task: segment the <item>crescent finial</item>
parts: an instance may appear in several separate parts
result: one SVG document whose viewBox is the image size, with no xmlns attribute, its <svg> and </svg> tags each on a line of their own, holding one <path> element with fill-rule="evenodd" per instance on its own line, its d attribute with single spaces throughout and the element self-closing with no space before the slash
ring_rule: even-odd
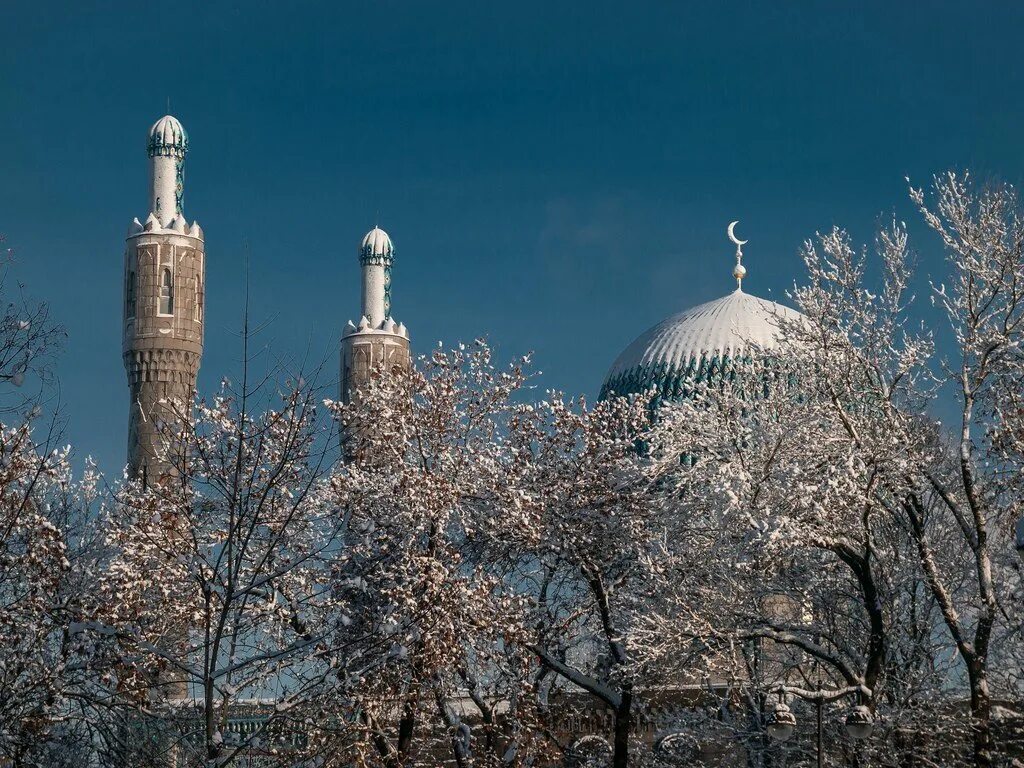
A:
<svg viewBox="0 0 1024 768">
<path fill-rule="evenodd" d="M 727 233 L 729 238 L 736 246 L 736 264 L 733 270 L 733 275 L 737 281 L 737 291 L 742 290 L 742 280 L 746 273 L 746 268 L 741 264 L 742 256 L 742 246 L 748 242 L 747 240 L 741 240 L 736 237 L 735 232 L 735 226 L 740 222 L 737 220 L 730 223 L 727 228 Z"/>
</svg>

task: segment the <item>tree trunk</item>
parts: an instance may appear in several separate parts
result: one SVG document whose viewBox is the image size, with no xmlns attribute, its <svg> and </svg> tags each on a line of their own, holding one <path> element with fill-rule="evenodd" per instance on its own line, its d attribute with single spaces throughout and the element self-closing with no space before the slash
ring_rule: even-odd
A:
<svg viewBox="0 0 1024 768">
<path fill-rule="evenodd" d="M 984 661 L 975 656 L 968 661 L 968 673 L 971 692 L 970 702 L 971 706 L 974 761 L 976 768 L 991 768 L 994 760 L 994 743 L 991 727 L 991 702 L 988 688 L 986 667 Z"/>
<path fill-rule="evenodd" d="M 415 730 L 416 718 L 416 713 L 415 694 L 411 694 L 406 700 L 403 706 L 403 713 L 399 725 L 397 746 L 399 765 L 404 765 L 412 743 Z"/>
<path fill-rule="evenodd" d="M 994 616 L 994 592 L 991 587 L 991 570 L 987 550 L 980 547 L 978 543 L 969 542 L 975 554 L 983 607 L 975 632 L 973 644 L 967 642 L 951 598 L 941 581 L 933 556 L 924 536 L 924 505 L 916 495 L 910 494 L 905 505 L 911 523 L 926 581 L 940 608 L 944 620 L 967 667 L 970 695 L 974 763 L 977 768 L 989 768 L 993 765 L 994 745 L 990 723 L 991 705 L 987 679 L 987 657 Z M 979 540 L 984 543 L 984 524 L 974 526 Z"/>
<path fill-rule="evenodd" d="M 383 765 L 387 768 L 397 768 L 399 761 L 397 754 L 384 734 L 378 726 L 375 720 L 363 709 L 360 713 L 360 717 L 369 730 L 371 736 L 371 740 L 381 759 Z"/>
<path fill-rule="evenodd" d="M 629 768 L 629 739 L 631 727 L 632 684 L 627 682 L 623 687 L 621 697 L 621 702 L 614 712 L 615 717 L 614 726 L 613 757 L 612 768 Z"/>
<path fill-rule="evenodd" d="M 464 725 L 460 717 L 452 715 L 447 708 L 445 699 L 436 684 L 434 690 L 435 701 L 437 705 L 439 714 L 446 726 L 451 731 L 450 738 L 451 746 L 457 768 L 468 768 L 472 762 L 468 737 L 463 731 Z"/>
</svg>

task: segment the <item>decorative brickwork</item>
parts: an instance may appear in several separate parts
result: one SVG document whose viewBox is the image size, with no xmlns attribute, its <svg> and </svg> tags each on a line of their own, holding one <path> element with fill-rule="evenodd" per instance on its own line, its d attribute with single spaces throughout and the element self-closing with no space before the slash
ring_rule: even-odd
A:
<svg viewBox="0 0 1024 768">
<path fill-rule="evenodd" d="M 342 401 L 348 404 L 361 385 L 366 383 L 374 370 L 378 370 L 386 372 L 407 369 L 410 363 L 410 348 L 408 338 L 397 334 L 380 331 L 366 331 L 348 334 L 342 341 L 341 369 Z"/>
<path fill-rule="evenodd" d="M 145 473 L 147 480 L 157 480 L 170 470 L 162 460 L 162 427 L 173 419 L 176 409 L 189 408 L 194 396 L 203 343 L 202 313 L 205 263 L 204 244 L 200 237 L 164 231 L 139 233 L 128 238 L 125 260 L 125 288 L 123 354 L 130 394 L 128 461 L 132 475 Z"/>
</svg>

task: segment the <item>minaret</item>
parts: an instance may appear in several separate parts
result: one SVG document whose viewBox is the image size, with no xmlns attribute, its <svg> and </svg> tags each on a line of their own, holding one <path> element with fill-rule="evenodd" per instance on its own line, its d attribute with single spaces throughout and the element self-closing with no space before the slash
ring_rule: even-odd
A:
<svg viewBox="0 0 1024 768">
<path fill-rule="evenodd" d="M 348 404 L 374 369 L 393 370 L 397 365 L 404 369 L 409 365 L 409 335 L 406 327 L 391 318 L 390 288 L 394 249 L 390 237 L 378 227 L 374 227 L 363 239 L 359 252 L 359 257 L 362 273 L 362 316 L 357 326 L 349 321 L 343 332 L 341 355 L 341 399 Z"/>
<path fill-rule="evenodd" d="M 375 226 L 364 238 L 360 248 L 360 263 L 362 275 L 362 316 L 366 318 L 370 328 L 376 329 L 381 327 L 384 322 L 390 315 L 390 284 L 394 253 L 392 242 L 386 232 Z"/>
<path fill-rule="evenodd" d="M 150 212 L 144 223 L 134 218 L 127 237 L 124 268 L 123 356 L 130 392 L 128 455 L 129 473 L 155 483 L 172 470 L 163 456 L 167 437 L 161 427 L 192 405 L 203 344 L 205 254 L 203 233 L 197 222 L 188 225 L 182 210 L 183 188 L 183 163 L 189 145 L 186 131 L 176 118 L 167 114 L 150 128 L 147 148 L 150 161 Z"/>
</svg>

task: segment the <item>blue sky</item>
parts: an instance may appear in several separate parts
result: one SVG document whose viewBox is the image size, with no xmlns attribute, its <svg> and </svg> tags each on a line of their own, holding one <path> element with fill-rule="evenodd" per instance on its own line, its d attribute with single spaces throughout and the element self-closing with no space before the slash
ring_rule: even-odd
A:
<svg viewBox="0 0 1024 768">
<path fill-rule="evenodd" d="M 609 3 L 228 2 L 154 3 L 5 2 L 0 9 L 0 229 L 16 252 L 15 274 L 70 332 L 57 364 L 67 438 L 109 472 L 122 468 L 128 404 L 120 351 L 122 242 L 130 219 L 147 215 L 146 130 L 170 105 L 192 137 L 186 172 L 185 211 L 205 227 L 208 260 L 206 349 L 199 386 L 207 392 L 238 371 L 244 242 L 248 243 L 254 320 L 269 323 L 259 341 L 282 360 L 327 359 L 334 375 L 340 328 L 359 311 L 357 244 L 377 219 L 395 241 L 394 315 L 409 326 L 416 350 L 486 334 L 504 358 L 532 350 L 546 386 L 594 396 L 619 349 L 663 316 L 731 290 L 732 251 L 723 229 L 734 218 L 747 239 L 748 291 L 780 299 L 800 271 L 797 249 L 804 238 L 837 222 L 867 239 L 880 215 L 892 212 L 911 220 L 903 176 L 921 181 L 950 166 L 1018 182 L 1024 169 L 1024 71 L 1018 56 L 1024 6 L 1011 3 Z M 944 269 L 933 240 L 920 240 L 922 279 Z"/>
</svg>

